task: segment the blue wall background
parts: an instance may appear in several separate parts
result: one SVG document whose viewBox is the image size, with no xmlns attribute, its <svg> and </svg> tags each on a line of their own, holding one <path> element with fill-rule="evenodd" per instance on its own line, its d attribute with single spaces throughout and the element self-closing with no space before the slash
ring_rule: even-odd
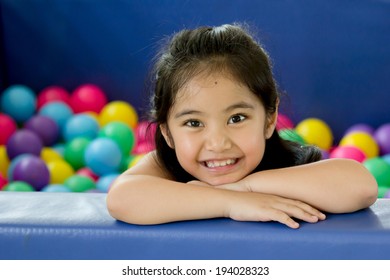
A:
<svg viewBox="0 0 390 280">
<path fill-rule="evenodd" d="M 348 127 L 356 123 L 365 122 L 375 127 L 390 121 L 390 86 L 390 0 L 358 0 L 354 1 L 340 0 L 241 0 L 237 1 L 217 0 L 200 0 L 194 1 L 174 0 L 0 0 L 0 84 L 1 90 L 12 84 L 26 84 L 37 92 L 49 85 L 60 85 L 71 91 L 79 85 L 88 82 L 95 83 L 103 88 L 112 101 L 118 99 L 131 102 L 142 115 L 147 103 L 147 79 L 151 61 L 159 47 L 160 40 L 176 31 L 201 25 L 217 25 L 234 22 L 246 22 L 251 25 L 273 59 L 275 75 L 280 87 L 289 96 L 282 103 L 282 112 L 286 113 L 296 122 L 308 117 L 319 117 L 330 125 L 336 137 L 341 135 Z"/>
</svg>

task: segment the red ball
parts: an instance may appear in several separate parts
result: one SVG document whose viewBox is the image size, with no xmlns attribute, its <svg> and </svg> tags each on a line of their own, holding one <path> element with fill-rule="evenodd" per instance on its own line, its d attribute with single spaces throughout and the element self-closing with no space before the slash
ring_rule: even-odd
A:
<svg viewBox="0 0 390 280">
<path fill-rule="evenodd" d="M 0 173 L 0 189 L 1 191 L 4 187 L 4 186 L 8 184 L 8 180 Z"/>
<path fill-rule="evenodd" d="M 339 146 L 334 149 L 331 152 L 329 156 L 329 158 L 342 158 L 353 159 L 359 162 L 363 162 L 366 158 L 365 154 L 361 150 L 356 147 L 352 146 Z"/>
<path fill-rule="evenodd" d="M 276 128 L 278 129 L 276 130 L 286 129 L 290 129 L 294 128 L 294 124 L 291 119 L 286 116 L 286 115 L 279 113 L 278 115 Z"/>
<path fill-rule="evenodd" d="M 57 86 L 49 86 L 44 89 L 38 94 L 37 101 L 37 108 L 39 109 L 46 104 L 50 102 L 54 102 L 58 101 L 59 102 L 63 102 L 67 104 L 69 104 L 70 99 L 70 95 L 64 88 Z"/>
<path fill-rule="evenodd" d="M 17 126 L 15 121 L 12 118 L 5 114 L 1 114 L 0 112 L 0 145 L 5 145 L 13 133 L 17 130 Z"/>
<path fill-rule="evenodd" d="M 100 113 L 101 109 L 107 104 L 107 99 L 105 94 L 98 86 L 91 84 L 86 84 L 80 86 L 73 91 L 70 98 L 70 105 L 74 113 L 91 112 Z"/>
</svg>

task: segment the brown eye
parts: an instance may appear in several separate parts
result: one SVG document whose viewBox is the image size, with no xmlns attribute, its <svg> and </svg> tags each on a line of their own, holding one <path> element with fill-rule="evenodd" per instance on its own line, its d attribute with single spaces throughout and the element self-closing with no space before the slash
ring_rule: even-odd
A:
<svg viewBox="0 0 390 280">
<path fill-rule="evenodd" d="M 233 116 L 229 119 L 228 124 L 233 124 L 241 122 L 247 118 L 243 115 L 235 115 Z"/>
<path fill-rule="evenodd" d="M 203 124 L 199 121 L 195 120 L 190 120 L 186 122 L 185 125 L 191 127 L 201 127 L 202 125 Z"/>
</svg>

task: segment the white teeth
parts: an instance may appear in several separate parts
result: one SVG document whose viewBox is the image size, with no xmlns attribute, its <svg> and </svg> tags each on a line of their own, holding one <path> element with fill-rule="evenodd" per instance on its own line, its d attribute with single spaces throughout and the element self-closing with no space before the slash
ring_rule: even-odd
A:
<svg viewBox="0 0 390 280">
<path fill-rule="evenodd" d="M 229 165 L 235 164 L 236 163 L 236 159 L 228 159 L 230 160 L 218 161 L 207 161 L 205 162 L 207 167 L 212 168 L 219 167 L 223 167 Z"/>
</svg>

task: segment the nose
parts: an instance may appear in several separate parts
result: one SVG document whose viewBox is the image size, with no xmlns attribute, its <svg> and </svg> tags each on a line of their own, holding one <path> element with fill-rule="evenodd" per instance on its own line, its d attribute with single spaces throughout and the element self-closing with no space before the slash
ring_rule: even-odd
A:
<svg viewBox="0 0 390 280">
<path fill-rule="evenodd" d="M 218 153 L 228 150 L 232 148 L 232 141 L 228 133 L 225 129 L 217 128 L 213 128 L 215 129 L 210 129 L 206 135 L 205 136 L 205 148 L 206 150 Z"/>
</svg>

